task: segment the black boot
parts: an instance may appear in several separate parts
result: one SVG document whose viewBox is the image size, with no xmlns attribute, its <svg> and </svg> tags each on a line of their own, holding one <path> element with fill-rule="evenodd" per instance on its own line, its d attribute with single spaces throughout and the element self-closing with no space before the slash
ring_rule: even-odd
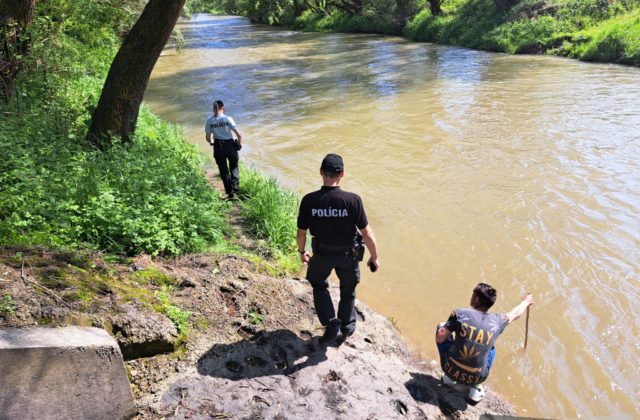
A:
<svg viewBox="0 0 640 420">
<path fill-rule="evenodd" d="M 320 343 L 326 344 L 339 338 L 343 335 L 340 329 L 341 323 L 340 319 L 335 318 L 330 320 L 328 325 L 327 325 L 323 336 L 319 339 Z"/>
</svg>

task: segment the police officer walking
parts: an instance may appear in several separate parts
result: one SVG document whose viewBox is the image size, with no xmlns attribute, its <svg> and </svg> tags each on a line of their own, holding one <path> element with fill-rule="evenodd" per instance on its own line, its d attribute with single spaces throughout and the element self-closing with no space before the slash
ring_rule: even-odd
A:
<svg viewBox="0 0 640 420">
<path fill-rule="evenodd" d="M 314 305 L 320 322 L 326 329 L 320 341 L 326 343 L 336 340 L 344 340 L 356 331 L 355 290 L 360 278 L 359 262 L 363 259 L 365 243 L 371 255 L 367 263 L 372 272 L 378 269 L 377 243 L 372 230 L 368 223 L 361 197 L 356 194 L 341 190 L 339 184 L 344 174 L 344 166 L 342 158 L 335 154 L 328 154 L 322 161 L 320 171 L 323 181 L 323 185 L 320 190 L 305 195 L 301 202 L 297 222 L 297 245 L 302 263 L 308 264 L 307 277 L 313 288 Z M 328 288 L 328 277 L 334 268 L 340 282 L 340 297 L 337 318 Z M 305 250 L 307 230 L 311 232 L 313 257 Z"/>
<path fill-rule="evenodd" d="M 238 163 L 239 159 L 238 152 L 241 148 L 241 142 L 242 138 L 241 134 L 238 130 L 235 122 L 232 118 L 224 114 L 224 104 L 220 99 L 213 102 L 213 115 L 208 118 L 205 125 L 206 141 L 213 146 L 213 154 L 228 198 L 233 198 L 239 192 L 239 174 Z M 232 132 L 236 134 L 237 140 L 233 139 Z M 213 134 L 213 143 L 210 141 Z"/>
</svg>

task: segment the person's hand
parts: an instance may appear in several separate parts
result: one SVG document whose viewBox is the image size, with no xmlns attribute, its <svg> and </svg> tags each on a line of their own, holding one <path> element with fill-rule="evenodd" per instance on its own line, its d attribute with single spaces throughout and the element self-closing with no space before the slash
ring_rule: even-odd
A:
<svg viewBox="0 0 640 420">
<path fill-rule="evenodd" d="M 527 307 L 533 305 L 534 303 L 534 299 L 532 294 L 530 293 L 528 293 L 523 300 L 523 302 L 525 302 Z"/>
<path fill-rule="evenodd" d="M 371 270 L 373 272 L 377 271 L 377 270 L 379 267 L 379 263 L 377 258 L 370 257 L 368 260 L 367 265 Z M 373 266 L 373 270 L 372 268 Z"/>
<path fill-rule="evenodd" d="M 304 265 L 308 265 L 309 261 L 310 261 L 310 257 L 309 253 L 305 251 L 304 253 L 300 253 L 300 257 L 301 261 Z"/>
</svg>

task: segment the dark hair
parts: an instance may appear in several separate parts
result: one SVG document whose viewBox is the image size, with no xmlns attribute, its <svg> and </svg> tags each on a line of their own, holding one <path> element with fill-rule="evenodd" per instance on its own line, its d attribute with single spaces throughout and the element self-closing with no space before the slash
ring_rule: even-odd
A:
<svg viewBox="0 0 640 420">
<path fill-rule="evenodd" d="M 215 113 L 216 117 L 218 115 L 218 111 L 219 109 L 224 107 L 224 104 L 222 100 L 217 100 L 213 102 L 214 115 Z"/>
<path fill-rule="evenodd" d="M 497 290 L 491 286 L 485 283 L 480 283 L 473 289 L 473 295 L 477 296 L 479 303 L 480 307 L 485 307 L 488 309 L 492 307 L 495 302 L 497 298 Z"/>
</svg>

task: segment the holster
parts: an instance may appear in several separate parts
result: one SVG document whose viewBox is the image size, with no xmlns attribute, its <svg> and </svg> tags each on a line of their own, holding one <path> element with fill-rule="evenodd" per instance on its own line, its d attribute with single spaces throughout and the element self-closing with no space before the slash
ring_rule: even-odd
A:
<svg viewBox="0 0 640 420">
<path fill-rule="evenodd" d="M 365 250 L 365 244 L 363 236 L 358 232 L 355 237 L 351 252 L 352 256 L 355 261 L 363 261 Z"/>
<path fill-rule="evenodd" d="M 352 259 L 355 261 L 362 261 L 364 257 L 365 245 L 362 235 L 358 232 L 351 245 L 331 245 L 320 243 L 316 238 L 312 238 L 312 249 L 314 254 L 325 256 L 339 256 Z"/>
</svg>

